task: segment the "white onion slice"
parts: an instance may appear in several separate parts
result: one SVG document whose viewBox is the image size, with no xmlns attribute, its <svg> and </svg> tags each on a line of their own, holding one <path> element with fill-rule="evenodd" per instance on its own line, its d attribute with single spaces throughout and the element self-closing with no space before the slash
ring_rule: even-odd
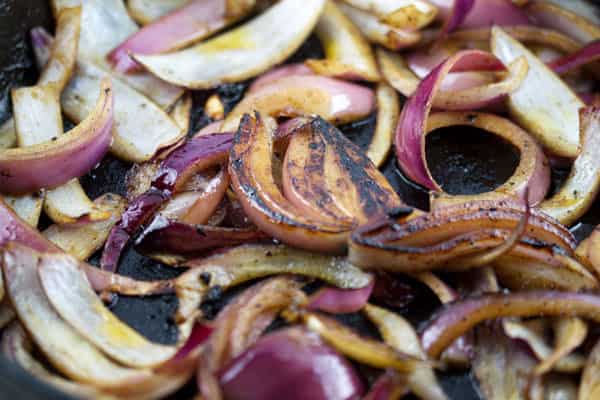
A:
<svg viewBox="0 0 600 400">
<path fill-rule="evenodd" d="M 190 0 L 130 0 L 126 3 L 131 16 L 135 21 L 143 25 L 147 24 L 185 5 Z"/>
<path fill-rule="evenodd" d="M 347 3 L 355 7 L 374 14 L 385 23 L 400 29 L 413 30 L 418 30 L 430 24 L 437 16 L 437 8 L 429 2 L 421 0 L 343 0 Z"/>
<path fill-rule="evenodd" d="M 83 269 L 80 269 L 79 264 L 70 256 L 58 254 L 44 257 L 39 261 L 38 272 L 41 284 L 50 302 L 59 314 L 84 337 L 111 357 L 125 365 L 141 368 L 157 366 L 169 360 L 177 351 L 176 347 L 157 344 L 150 342 L 130 327 L 121 321 L 111 312 L 104 305 L 92 288 Z"/>
<path fill-rule="evenodd" d="M 308 59 L 304 62 L 317 74 L 335 77 L 371 81 L 379 81 L 380 77 L 370 44 L 364 39 L 361 32 L 336 5 L 334 1 L 328 0 L 315 31 L 323 46 L 326 56 L 325 60 Z"/>
<path fill-rule="evenodd" d="M 383 49 L 384 48 L 377 48 L 376 53 L 377 59 L 383 76 L 390 86 L 394 88 L 399 92 L 406 97 L 410 97 L 415 91 L 421 81 L 419 77 L 415 75 L 409 67 L 401 54 Z"/>
<path fill-rule="evenodd" d="M 15 197 L 11 196 L 4 196 L 4 200 L 17 215 L 29 225 L 33 227 L 37 227 L 42 210 L 43 200 L 42 194 L 31 194 L 29 195 L 19 196 Z"/>
<path fill-rule="evenodd" d="M 246 24 L 189 49 L 165 55 L 154 55 L 150 56 L 134 55 L 134 59 L 160 78 L 173 84 L 196 89 L 209 88 L 225 82 L 235 82 L 255 76 L 283 61 L 299 47 L 313 29 L 325 4 L 325 0 L 282 0 Z"/>
<path fill-rule="evenodd" d="M 578 97 L 572 93 L 569 87 L 541 61 L 520 43 L 498 27 L 493 27 L 492 31 L 491 46 L 494 54 L 506 65 L 510 64 L 520 57 L 525 57 L 529 66 L 529 71 L 525 79 L 517 90 L 512 92 L 508 98 L 508 104 L 511 115 L 523 126 L 527 129 L 547 148 L 556 155 L 573 158 L 578 154 L 580 142 L 579 134 L 580 130 L 579 111 L 584 105 Z"/>
</svg>

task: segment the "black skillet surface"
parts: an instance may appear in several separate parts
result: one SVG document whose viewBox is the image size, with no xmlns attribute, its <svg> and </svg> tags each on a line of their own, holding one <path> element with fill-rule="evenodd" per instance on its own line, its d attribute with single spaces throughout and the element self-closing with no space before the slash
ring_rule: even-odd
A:
<svg viewBox="0 0 600 400">
<path fill-rule="evenodd" d="M 470 128 L 455 127 L 429 135 L 427 141 L 427 158 L 434 176 L 449 193 L 480 193 L 497 187 L 511 175 L 518 161 L 518 154 L 512 146 L 484 132 Z M 39 25 L 52 28 L 52 20 L 47 0 L 0 0 L 0 99 L 0 123 L 10 116 L 9 93 L 11 87 L 35 83 L 36 72 L 27 36 L 32 27 Z M 110 308 L 122 319 L 151 340 L 162 343 L 173 343 L 178 335 L 171 319 L 177 305 L 176 297 L 168 295 L 141 299 L 119 297 Z M 23 372 L 0 358 L 0 398 L 39 399 L 63 399 L 68 398 Z M 99 166 L 81 180 L 91 199 L 107 192 L 124 193 L 124 176 L 130 166 L 108 156 Z M 119 272 L 138 279 L 163 279 L 177 276 L 179 271 L 143 257 L 133 249 L 128 249 L 121 260 Z M 399 171 L 392 156 L 384 166 L 384 173 L 407 204 L 422 208 L 427 206 L 427 193 L 408 181 Z M 468 373 L 452 373 L 439 376 L 443 385 L 451 399 L 470 400 L 480 399 L 475 382 Z M 412 300 L 405 307 L 397 309 L 416 324 L 422 322 L 440 303 L 426 288 L 418 287 Z M 341 127 L 345 134 L 362 147 L 368 144 L 375 125 L 375 117 Z M 243 83 L 220 86 L 216 91 L 225 102 L 228 110 L 240 100 L 247 86 Z M 596 204 L 573 230 L 579 239 L 586 236 L 594 225 L 600 223 L 600 207 Z M 196 92 L 194 96 L 195 111 L 192 120 L 192 133 L 211 121 L 202 113 L 202 105 L 211 92 Z M 321 57 L 322 51 L 319 43 L 314 37 L 309 39 L 289 61 L 299 61 L 309 57 Z M 368 335 L 374 335 L 374 328 L 358 314 L 349 314 L 340 319 Z M 232 296 L 216 294 L 215 298 L 202 305 L 206 314 L 215 314 Z M 564 178 L 568 171 L 554 170 L 553 176 L 556 187 Z M 182 392 L 173 398 L 189 398 L 194 388 Z M 362 370 L 367 378 L 373 374 Z"/>
</svg>

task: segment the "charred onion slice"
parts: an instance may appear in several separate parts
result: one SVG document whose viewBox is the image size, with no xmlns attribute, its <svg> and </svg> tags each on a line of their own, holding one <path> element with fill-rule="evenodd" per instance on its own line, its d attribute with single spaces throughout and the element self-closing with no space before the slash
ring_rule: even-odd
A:
<svg viewBox="0 0 600 400">
<path fill-rule="evenodd" d="M 356 333 L 351 329 L 343 325 L 335 320 L 320 314 L 307 312 L 302 314 L 301 317 L 306 327 L 310 330 L 319 334 L 323 340 L 339 352 L 352 359 L 361 363 L 377 368 L 392 368 L 403 373 L 409 373 L 422 366 L 424 362 L 421 358 L 412 356 L 403 352 L 397 350 L 387 344 L 363 337 Z"/>
<path fill-rule="evenodd" d="M 558 5 L 545 1 L 533 1 L 527 5 L 526 10 L 533 21 L 542 26 L 559 31 L 577 40 L 582 43 L 587 43 L 595 40 L 600 39 L 600 28 L 588 19 Z"/>
<path fill-rule="evenodd" d="M 220 382 L 225 398 L 235 400 L 259 400 L 269 398 L 298 398 L 318 400 L 344 400 L 358 398 L 364 393 L 364 387 L 359 376 L 350 363 L 330 348 L 314 333 L 295 327 L 271 333 L 262 337 L 251 347 L 224 367 L 220 373 Z"/>
<path fill-rule="evenodd" d="M 176 347 L 156 344 L 150 342 L 116 317 L 113 313 L 108 310 L 93 290 L 84 272 L 72 258 L 65 256 L 60 260 L 61 256 L 57 255 L 52 258 L 43 256 L 38 262 L 38 271 L 40 282 L 50 302 L 58 313 L 84 337 L 114 359 L 126 365 L 139 368 L 153 367 L 163 363 L 172 357 L 177 351 Z"/>
<path fill-rule="evenodd" d="M 523 198 L 526 189 L 528 189 L 528 201 L 533 207 L 543 200 L 550 186 L 550 167 L 544 152 L 536 142 L 527 133 L 507 119 L 486 113 L 468 112 L 462 113 L 440 112 L 431 114 L 427 121 L 426 135 L 437 129 L 455 125 L 471 126 L 491 132 L 516 147 L 520 154 L 520 161 L 512 176 L 503 184 L 491 192 L 477 195 L 448 195 L 444 193 L 433 193 L 431 197 L 431 209 L 447 206 L 459 202 L 465 202 L 496 194 L 500 197 L 503 195 Z M 426 162 L 424 167 L 428 167 Z M 431 172 L 427 173 L 431 177 Z"/>
<path fill-rule="evenodd" d="M 421 82 L 416 91 L 405 103 L 396 128 L 395 146 L 398 159 L 401 168 L 414 181 L 430 189 L 434 189 L 438 187 L 425 166 L 425 144 L 424 135 L 426 131 L 426 123 L 429 112 L 433 106 L 434 98 L 439 91 L 442 82 L 449 72 L 468 69 L 473 70 L 496 70 L 504 68 L 502 64 L 496 57 L 488 53 L 476 50 L 469 50 L 459 52 L 438 66 L 425 78 Z M 491 101 L 498 98 L 487 99 Z"/>
<path fill-rule="evenodd" d="M 570 225 L 576 222 L 591 206 L 600 188 L 600 145 L 600 107 L 589 107 L 580 111 L 581 141 L 581 151 L 572 165 L 569 177 L 557 193 L 547 200 L 543 201 L 539 206 L 540 210 L 553 217 L 563 224 Z"/>
<path fill-rule="evenodd" d="M 347 3 L 355 7 L 374 14 L 379 17 L 382 21 L 399 29 L 414 30 L 420 29 L 430 24 L 437 17 L 437 8 L 426 1 L 418 0 L 343 0 Z"/>
<path fill-rule="evenodd" d="M 380 168 L 386 160 L 392 147 L 393 135 L 399 114 L 399 99 L 394 89 L 386 84 L 382 83 L 376 87 L 377 111 L 377 117 L 375 130 L 367 151 L 367 155 L 376 167 Z"/>
<path fill-rule="evenodd" d="M 359 228 L 353 233 L 350 243 L 349 259 L 358 265 L 365 267 L 383 268 L 406 272 L 419 272 L 452 263 L 459 256 L 463 257 L 478 254 L 493 247 L 492 243 L 498 244 L 500 239 L 509 237 L 508 229 L 513 229 L 523 217 L 523 208 L 509 201 L 480 201 L 443 208 L 399 223 L 389 219 L 376 219 L 367 225 Z M 565 257 L 572 255 L 574 244 L 571 234 L 562 226 L 539 212 L 532 210 L 527 226 L 527 235 L 534 238 L 534 242 L 521 240 L 507 255 L 523 255 L 533 258 L 538 251 L 544 253 L 552 259 L 554 246 L 565 251 Z M 545 243 L 544 247 L 536 246 L 536 240 Z"/>
<path fill-rule="evenodd" d="M 246 24 L 189 49 L 164 55 L 134 55 L 134 59 L 158 77 L 168 82 L 181 86 L 197 89 L 213 87 L 221 83 L 240 81 L 257 75 L 284 60 L 298 48 L 312 30 L 317 22 L 326 0 L 308 0 L 300 4 L 295 0 L 282 0 Z M 280 21 L 288 21 L 282 25 Z M 221 67 L 228 64 L 226 69 Z"/>
<path fill-rule="evenodd" d="M 479 323 L 489 319 L 512 316 L 516 317 L 549 316 L 576 316 L 598 322 L 600 321 L 600 297 L 592 294 L 582 294 L 567 292 L 539 291 L 505 294 L 491 294 L 458 301 L 447 306 L 431 320 L 421 335 L 422 343 L 428 355 L 435 358 L 455 339 Z"/>
<path fill-rule="evenodd" d="M 150 23 L 157 19 L 166 15 L 184 6 L 189 0 L 129 0 L 127 3 L 128 11 L 132 18 L 141 25 L 145 25 Z"/>
<path fill-rule="evenodd" d="M 367 316 L 377 327 L 383 338 L 384 342 L 399 351 L 418 358 L 425 359 L 426 357 L 416 332 L 409 322 L 399 315 L 385 309 L 369 304 L 364 307 L 364 312 Z M 423 365 L 419 368 L 414 370 L 408 377 L 408 384 L 413 392 L 419 397 L 430 400 L 443 400 L 447 398 L 437 379 L 433 370 L 430 366 Z"/>
<path fill-rule="evenodd" d="M 341 225 L 326 223 L 303 216 L 300 210 L 285 198 L 276 184 L 272 172 L 273 136 L 276 130 L 267 124 L 258 114 L 253 117 L 246 115 L 242 118 L 229 159 L 229 170 L 234 190 L 244 210 L 248 216 L 261 230 L 286 243 L 309 250 L 339 253 L 344 251 L 349 232 L 347 225 Z"/>
<path fill-rule="evenodd" d="M 179 222 L 171 221 L 159 216 L 155 218 L 136 241 L 137 244 L 143 248 L 150 251 L 159 251 L 171 254 L 198 254 L 206 251 L 212 249 L 232 246 L 269 239 L 269 236 L 255 229 L 243 229 L 218 227 L 207 225 L 192 225 Z"/>
<path fill-rule="evenodd" d="M 326 60 L 309 59 L 305 62 L 313 71 L 321 75 L 336 77 L 344 79 L 353 79 L 371 81 L 378 81 L 380 77 L 370 44 L 364 39 L 360 31 L 337 6 L 333 0 L 328 0 L 317 24 L 316 31 L 325 51 Z"/>
<path fill-rule="evenodd" d="M 334 123 L 350 122 L 367 116 L 375 109 L 375 99 L 371 89 L 355 84 L 331 78 L 318 76 L 288 76 L 277 80 L 270 84 L 262 86 L 249 94 L 233 109 L 224 122 L 221 131 L 226 132 L 235 131 L 238 127 L 241 117 L 246 113 L 260 112 L 262 116 L 278 117 L 283 116 L 288 117 L 318 115 L 325 119 Z"/>
<path fill-rule="evenodd" d="M 9 149 L 0 151 L 0 184 L 2 191 L 15 194 L 19 194 L 36 191 L 41 188 L 52 188 L 65 183 L 71 179 L 83 175 L 95 166 L 105 154 L 112 139 L 113 107 L 113 92 L 109 81 L 104 81 L 95 87 L 100 89 L 100 94 L 97 98 L 96 104 L 87 117 L 75 128 L 53 141 L 18 149 Z"/>
<path fill-rule="evenodd" d="M 184 318 L 197 309 L 201 302 L 204 295 L 210 287 L 219 287 L 226 289 L 254 279 L 277 274 L 294 274 L 319 279 L 335 287 L 346 289 L 359 289 L 367 287 L 373 279 L 371 275 L 362 271 L 348 262 L 343 258 L 331 257 L 294 249 L 281 245 L 245 245 L 225 250 L 209 257 L 190 261 L 183 265 L 192 268 L 176 279 L 175 283 L 179 301 L 178 317 Z"/>
<path fill-rule="evenodd" d="M 119 219 L 125 208 L 125 200 L 118 195 L 109 193 L 102 196 L 95 200 L 95 204 L 98 209 L 109 214 L 108 219 L 77 225 L 62 225 L 56 224 L 51 226 L 42 232 L 43 236 L 69 254 L 82 261 L 87 259 L 94 253 L 101 248 L 108 236 L 111 229 Z"/>
<path fill-rule="evenodd" d="M 353 7 L 342 2 L 337 4 L 343 12 L 349 18 L 369 41 L 379 44 L 391 50 L 397 50 L 412 46 L 418 43 L 421 39 L 421 35 L 419 32 L 397 29 L 390 25 L 381 22 L 377 17 L 357 8 Z"/>
<path fill-rule="evenodd" d="M 518 89 L 508 95 L 508 105 L 511 115 L 540 141 L 542 145 L 556 155 L 573 158 L 577 156 L 580 143 L 580 132 L 579 109 L 584 106 L 580 99 L 572 93 L 571 89 L 540 60 L 521 44 L 500 28 L 494 27 L 492 31 L 491 46 L 495 55 L 505 63 L 511 63 L 520 57 L 525 57 L 529 66 L 529 73 Z M 539 97 L 540 92 L 548 93 L 548 96 Z"/>
<path fill-rule="evenodd" d="M 346 313 L 358 312 L 366 305 L 373 290 L 374 284 L 374 280 L 371 284 L 360 289 L 343 289 L 327 287 L 320 289 L 310 296 L 306 307 L 310 310 L 341 314 Z"/>
<path fill-rule="evenodd" d="M 147 370 L 135 370 L 122 367 L 111 361 L 66 323 L 61 318 L 55 311 L 45 295 L 38 278 L 37 267 L 39 256 L 29 248 L 12 244 L 3 252 L 3 268 L 7 292 L 20 320 L 51 364 L 61 372 L 74 380 L 105 388 L 121 388 L 126 389 L 132 383 L 151 376 L 151 372 Z"/>
<path fill-rule="evenodd" d="M 200 392 L 207 398 L 220 398 L 220 390 L 218 386 L 216 374 L 229 360 L 238 355 L 255 342 L 280 311 L 289 307 L 296 307 L 305 302 L 306 298 L 296 282 L 289 278 L 283 277 L 278 277 L 256 284 L 241 294 L 221 311 L 215 322 L 213 334 L 202 351 L 201 358 L 201 367 L 198 372 Z"/>
<path fill-rule="evenodd" d="M 102 268 L 106 270 L 115 271 L 122 251 L 127 244 L 131 236 L 158 211 L 163 204 L 175 193 L 183 188 L 186 182 L 195 174 L 200 171 L 225 161 L 232 142 L 232 134 L 216 134 L 195 137 L 173 151 L 162 162 L 155 174 L 150 189 L 132 200 L 116 226 L 112 229 L 104 249 L 101 261 Z"/>
<path fill-rule="evenodd" d="M 226 0 L 194 0 L 157 20 L 137 31 L 107 55 L 108 59 L 117 71 L 128 73 L 139 69 L 139 65 L 129 57 L 131 53 L 144 54 L 155 54 L 164 53 L 180 49 L 199 41 L 235 22 L 252 10 L 254 1 L 237 1 L 241 5 L 234 15 L 228 8 Z"/>
</svg>

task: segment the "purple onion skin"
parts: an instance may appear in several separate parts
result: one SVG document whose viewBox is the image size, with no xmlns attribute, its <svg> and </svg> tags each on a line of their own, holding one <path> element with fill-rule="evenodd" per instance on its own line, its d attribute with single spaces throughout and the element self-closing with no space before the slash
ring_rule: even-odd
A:
<svg viewBox="0 0 600 400">
<path fill-rule="evenodd" d="M 291 328 L 266 335 L 259 339 L 256 344 L 231 361 L 220 373 L 220 382 L 225 398 L 229 400 L 306 400 L 359 400 L 364 392 L 364 386 L 356 372 L 346 360 L 324 344 L 316 334 L 299 328 Z"/>
<path fill-rule="evenodd" d="M 201 136 L 193 138 L 175 150 L 162 162 L 149 190 L 132 201 L 117 224 L 112 229 L 105 246 L 100 263 L 103 270 L 116 272 L 120 255 L 134 233 L 153 216 L 172 195 L 176 189 L 177 185 L 185 182 L 189 177 L 190 173 L 213 166 L 223 161 L 228 155 L 233 142 L 233 134 L 225 133 Z"/>
<path fill-rule="evenodd" d="M 451 10 L 450 14 L 443 27 L 437 40 L 440 41 L 444 39 L 448 34 L 458 28 L 465 20 L 467 16 L 475 4 L 475 0 L 454 0 L 454 4 Z"/>
<path fill-rule="evenodd" d="M 143 249 L 148 250 L 160 250 L 164 252 L 175 254 L 192 254 L 223 247 L 232 246 L 265 240 L 271 238 L 261 231 L 250 229 L 249 230 L 241 229 L 217 227 L 206 225 L 192 225 L 174 221 L 170 221 L 162 217 L 157 217 L 149 227 L 142 234 L 138 239 L 136 243 Z"/>
<path fill-rule="evenodd" d="M 374 280 L 369 285 L 359 289 L 342 289 L 330 287 L 321 289 L 311 296 L 309 303 L 307 308 L 311 310 L 318 310 L 333 313 L 350 313 L 360 311 L 367 303 L 373 291 Z"/>
<path fill-rule="evenodd" d="M 600 59 L 600 39 L 587 45 L 576 52 L 560 58 L 550 63 L 549 66 L 556 74 L 563 74 L 581 66 Z"/>
<path fill-rule="evenodd" d="M 4 202 L 0 195 L 0 250 L 10 242 L 17 242 L 39 252 L 61 252 L 61 250 L 42 236 L 38 231 L 19 218 L 9 206 Z"/>
</svg>

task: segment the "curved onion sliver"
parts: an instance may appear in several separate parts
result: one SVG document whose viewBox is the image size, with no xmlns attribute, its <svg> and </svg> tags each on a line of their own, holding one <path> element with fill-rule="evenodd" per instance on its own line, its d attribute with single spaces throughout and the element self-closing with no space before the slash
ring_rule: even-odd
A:
<svg viewBox="0 0 600 400">
<path fill-rule="evenodd" d="M 241 204 L 248 217 L 262 230 L 283 241 L 298 247 L 313 250 L 337 253 L 342 252 L 346 245 L 346 241 L 349 231 L 347 225 L 338 225 L 319 221 L 304 217 L 297 207 L 285 198 L 275 183 L 272 171 L 272 151 L 275 129 L 269 125 L 257 114 L 254 118 L 248 115 L 243 117 L 230 154 L 229 171 L 234 189 Z"/>
<path fill-rule="evenodd" d="M 539 291 L 505 294 L 491 294 L 459 301 L 446 306 L 438 315 L 431 320 L 421 335 L 421 340 L 427 354 L 431 357 L 436 357 L 455 339 L 482 321 L 495 318 L 512 316 L 516 317 L 545 316 L 560 316 L 565 315 L 582 317 L 596 322 L 600 321 L 600 297 L 592 294 L 582 294 L 567 292 Z"/>
<path fill-rule="evenodd" d="M 398 350 L 384 343 L 360 336 L 351 329 L 345 326 L 333 319 L 317 313 L 303 312 L 301 317 L 306 327 L 310 330 L 319 334 L 324 341 L 339 352 L 356 361 L 381 369 L 392 368 L 402 373 L 410 373 L 421 367 L 424 362 L 420 357 L 413 356 Z"/>
<path fill-rule="evenodd" d="M 36 343 L 52 365 L 67 376 L 77 381 L 91 384 L 108 389 L 112 388 L 136 391 L 135 386 L 131 388 L 131 383 L 148 378 L 152 373 L 148 370 L 135 370 L 122 367 L 109 360 L 98 350 L 81 336 L 56 313 L 45 295 L 38 278 L 36 267 L 39 256 L 30 249 L 12 244 L 3 252 L 3 267 L 7 292 L 19 318 Z"/>
<path fill-rule="evenodd" d="M 220 382 L 225 398 L 235 400 L 259 400 L 269 398 L 298 398 L 316 400 L 336 400 L 359 399 L 364 392 L 364 388 L 360 378 L 350 363 L 330 348 L 314 333 L 295 327 L 271 333 L 262 337 L 249 349 L 224 367 L 220 374 Z M 283 382 L 294 382 L 299 384 L 280 384 Z"/>
<path fill-rule="evenodd" d="M 526 10 L 533 21 L 542 26 L 547 28 L 554 29 L 567 35 L 575 39 L 584 44 L 595 40 L 600 39 L 600 28 L 588 19 L 562 7 L 548 2 L 533 1 L 526 6 Z"/>
<path fill-rule="evenodd" d="M 142 25 L 148 24 L 155 20 L 172 12 L 185 5 L 190 0 L 129 0 L 127 3 L 129 13 L 135 21 Z"/>
<path fill-rule="evenodd" d="M 284 60 L 298 48 L 313 28 L 325 4 L 325 0 L 310 0 L 300 3 L 296 0 L 282 0 L 249 22 L 235 29 L 189 49 L 165 55 L 133 55 L 134 59 L 158 77 L 168 82 L 185 87 L 197 89 L 213 87 L 221 83 L 243 80 L 257 75 Z M 228 64 L 228 68 L 221 67 Z M 278 28 L 275 34 L 274 27 Z M 286 21 L 285 25 L 280 23 Z"/>
<path fill-rule="evenodd" d="M 525 57 L 529 66 L 529 73 L 518 89 L 509 94 L 508 99 L 509 110 L 513 117 L 539 140 L 542 145 L 557 155 L 574 158 L 578 153 L 580 137 L 579 109 L 584 106 L 580 99 L 571 92 L 570 88 L 543 63 L 521 44 L 500 28 L 494 27 L 492 31 L 491 45 L 493 53 L 505 63 L 510 63 L 521 57 Z M 538 96 L 542 91 L 549 94 L 542 97 Z"/>
<path fill-rule="evenodd" d="M 346 289 L 361 289 L 368 285 L 374 279 L 371 275 L 362 271 L 349 263 L 343 258 L 330 257 L 294 249 L 283 245 L 245 245 L 225 250 L 212 256 L 187 262 L 184 266 L 192 268 L 176 279 L 175 283 L 177 294 L 180 300 L 177 314 L 179 318 L 185 319 L 198 308 L 204 295 L 210 287 L 216 286 L 226 289 L 254 279 L 282 273 L 299 275 L 319 279 L 335 287 Z"/>
<path fill-rule="evenodd" d="M 334 123 L 350 122 L 367 116 L 375 109 L 375 100 L 372 90 L 357 84 L 326 77 L 306 75 L 308 76 L 290 76 L 281 78 L 268 85 L 261 86 L 246 96 L 229 114 L 223 123 L 220 131 L 227 132 L 236 131 L 243 115 L 257 111 L 264 117 L 268 116 L 275 117 L 284 116 L 288 117 L 318 115 L 325 119 Z"/>
<path fill-rule="evenodd" d="M 60 185 L 75 177 L 79 177 L 87 172 L 97 164 L 107 151 L 112 139 L 113 107 L 113 92 L 109 81 L 104 81 L 95 87 L 100 89 L 100 94 L 97 98 L 95 106 L 87 117 L 75 128 L 51 142 L 30 146 L 20 149 L 9 149 L 0 151 L 0 184 L 2 191 L 18 194 L 36 191 L 41 188 L 52 188 Z"/>
<path fill-rule="evenodd" d="M 381 22 L 378 18 L 364 11 L 341 2 L 337 4 L 342 11 L 360 30 L 370 41 L 381 45 L 391 50 L 397 50 L 415 45 L 421 40 L 421 34 L 418 32 L 401 30 Z"/>
<path fill-rule="evenodd" d="M 555 335 L 554 342 L 554 351 L 536 367 L 535 373 L 539 375 L 543 374 L 558 366 L 558 364 L 584 342 L 588 334 L 588 327 L 585 322 L 578 318 L 562 318 L 555 321 L 553 325 Z"/>
<path fill-rule="evenodd" d="M 235 22 L 251 11 L 254 5 L 252 1 L 242 1 L 234 15 L 228 7 L 229 0 L 194 0 L 168 14 L 137 31 L 107 55 L 108 60 L 113 64 L 115 69 L 120 72 L 131 72 L 139 69 L 139 65 L 130 57 L 130 53 L 143 54 L 159 54 L 181 49 L 201 40 Z"/>
<path fill-rule="evenodd" d="M 345 79 L 353 79 L 371 81 L 378 81 L 380 77 L 370 45 L 362 36 L 360 31 L 337 6 L 333 0 L 328 0 L 316 26 L 316 33 L 324 47 L 326 60 L 309 59 L 304 62 L 317 74 Z"/>
<path fill-rule="evenodd" d="M 421 345 L 420 340 L 411 324 L 400 315 L 379 307 L 369 304 L 364 307 L 364 312 L 367 316 L 377 327 L 383 338 L 384 342 L 397 350 L 412 356 L 423 359 L 426 357 Z M 408 379 L 408 384 L 413 392 L 418 396 L 425 399 L 434 400 L 443 400 L 447 398 L 436 377 L 432 368 L 428 366 L 422 366 L 411 373 Z"/>
<path fill-rule="evenodd" d="M 474 6 L 477 1 L 475 0 L 454 0 L 448 16 L 446 17 L 437 39 L 438 42 L 444 39 L 451 32 L 457 29 L 463 22 Z"/>
<path fill-rule="evenodd" d="M 150 342 L 130 327 L 122 322 L 111 312 L 105 306 L 93 290 L 84 271 L 69 257 L 65 257 L 62 261 L 57 254 L 53 259 L 45 256 L 39 260 L 38 271 L 40 282 L 50 302 L 58 313 L 84 337 L 114 359 L 126 365 L 139 368 L 158 366 L 172 357 L 177 351 L 176 347 L 156 344 Z"/>
<path fill-rule="evenodd" d="M 553 60 L 549 65 L 556 74 L 564 74 L 572 70 L 597 60 L 600 58 L 600 41 L 596 41 L 587 45 L 576 52 L 560 58 Z"/>
<path fill-rule="evenodd" d="M 355 7 L 374 14 L 380 18 L 383 22 L 400 29 L 413 30 L 418 30 L 430 24 L 437 17 L 437 9 L 431 4 L 426 1 L 417 0 L 343 0 Z"/>
<path fill-rule="evenodd" d="M 529 205 L 535 206 L 543 200 L 550 186 L 550 168 L 546 157 L 539 145 L 523 130 L 508 120 L 491 114 L 474 112 L 464 113 L 438 112 L 430 115 L 427 122 L 427 134 L 439 128 L 456 125 L 473 126 L 494 133 L 517 148 L 520 153 L 520 161 L 512 176 L 504 183 L 493 191 L 477 195 L 448 195 L 444 193 L 432 193 L 430 197 L 430 208 L 435 209 L 450 205 L 484 198 L 489 195 L 497 194 L 499 199 L 503 196 L 513 196 L 522 199 L 527 189 Z"/>
<path fill-rule="evenodd" d="M 51 226 L 42 232 L 44 237 L 66 252 L 78 259 L 83 261 L 87 259 L 94 253 L 101 248 L 108 236 L 111 229 L 119 219 L 126 206 L 125 200 L 120 196 L 114 194 L 108 193 L 95 200 L 95 204 L 98 209 L 108 213 L 109 217 L 103 220 L 77 225 L 64 225 L 56 224 Z"/>
<path fill-rule="evenodd" d="M 581 141 L 581 151 L 573 163 L 569 177 L 556 194 L 539 204 L 539 209 L 565 225 L 570 225 L 576 222 L 591 206 L 600 188 L 600 158 L 597 153 L 600 149 L 600 107 L 589 107 L 580 111 Z"/>
<path fill-rule="evenodd" d="M 394 131 L 399 115 L 399 100 L 394 88 L 382 83 L 376 87 L 377 111 L 377 117 L 375 130 L 367 151 L 367 155 L 376 167 L 381 167 L 386 160 L 391 149 L 392 145 Z"/>
<path fill-rule="evenodd" d="M 383 76 L 390 86 L 391 86 L 406 97 L 410 97 L 415 92 L 421 80 L 412 72 L 406 63 L 402 55 L 398 53 L 389 51 L 382 48 L 376 48 L 376 56 Z"/>
<path fill-rule="evenodd" d="M 424 134 L 426 130 L 426 121 L 435 97 L 439 91 L 441 83 L 446 75 L 453 70 L 477 69 L 482 70 L 495 70 L 503 68 L 501 62 L 495 57 L 489 53 L 476 50 L 460 51 L 438 66 L 425 78 L 421 82 L 416 91 L 405 103 L 397 125 L 395 141 L 396 151 L 400 166 L 409 177 L 416 182 L 430 189 L 436 189 L 437 185 L 429 173 L 425 164 L 425 145 Z M 498 98 L 494 96 L 490 103 Z"/>
</svg>

